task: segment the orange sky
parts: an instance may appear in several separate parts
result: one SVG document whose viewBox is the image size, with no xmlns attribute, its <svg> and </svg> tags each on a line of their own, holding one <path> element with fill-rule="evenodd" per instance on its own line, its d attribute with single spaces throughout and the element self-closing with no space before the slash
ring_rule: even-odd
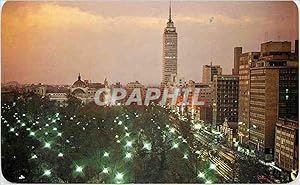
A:
<svg viewBox="0 0 300 185">
<path fill-rule="evenodd" d="M 158 84 L 161 78 L 162 58 L 162 33 L 168 19 L 168 1 L 152 2 L 67 2 L 6 2 L 2 11 L 2 82 L 15 81 L 26 83 L 71 84 L 76 79 L 79 71 L 84 79 L 101 82 L 107 77 L 111 84 L 119 81 L 123 83 L 138 80 L 145 84 Z M 175 2 L 173 4 L 173 18 L 178 34 L 178 68 L 179 76 L 183 76 L 187 80 L 191 79 L 200 82 L 202 73 L 202 66 L 211 62 L 222 65 L 225 73 L 230 73 L 233 65 L 233 47 L 238 46 L 244 47 L 244 51 L 258 51 L 261 42 L 268 40 L 287 40 L 292 41 L 298 38 L 298 14 L 296 5 L 292 2 Z"/>
</svg>

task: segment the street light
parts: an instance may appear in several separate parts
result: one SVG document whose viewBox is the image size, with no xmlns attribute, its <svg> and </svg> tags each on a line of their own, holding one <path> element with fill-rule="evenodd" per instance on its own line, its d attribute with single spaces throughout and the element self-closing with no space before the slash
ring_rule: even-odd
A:
<svg viewBox="0 0 300 185">
<path fill-rule="evenodd" d="M 145 142 L 144 142 L 144 144 L 143 149 L 150 150 L 151 150 L 151 146 L 152 148 L 151 143 Z"/>
<path fill-rule="evenodd" d="M 81 166 L 76 166 L 76 170 L 74 170 L 78 173 L 82 173 L 83 171 L 83 167 Z"/>
<path fill-rule="evenodd" d="M 123 180 L 124 174 L 122 173 L 117 172 L 115 176 L 115 181 L 116 179 L 117 183 L 119 183 Z"/>
<path fill-rule="evenodd" d="M 213 170 L 217 169 L 216 168 L 216 165 L 211 163 L 209 168 Z"/>
<path fill-rule="evenodd" d="M 131 141 L 127 141 L 125 146 L 128 147 L 132 147 L 133 142 Z"/>
<path fill-rule="evenodd" d="M 132 154 L 128 152 L 125 154 L 125 158 L 127 159 L 131 159 L 132 158 Z"/>
<path fill-rule="evenodd" d="M 103 156 L 105 157 L 109 157 L 109 153 L 108 152 L 104 152 Z"/>
<path fill-rule="evenodd" d="M 44 146 L 44 148 L 51 148 L 51 144 L 48 142 L 46 142 Z"/>
<path fill-rule="evenodd" d="M 43 176 L 50 176 L 51 174 L 51 170 L 44 170 L 44 172 Z"/>
<path fill-rule="evenodd" d="M 106 174 L 109 172 L 109 169 L 104 167 L 102 172 Z"/>
<path fill-rule="evenodd" d="M 197 176 L 199 178 L 205 178 L 205 174 L 201 172 L 199 172 Z"/>
</svg>

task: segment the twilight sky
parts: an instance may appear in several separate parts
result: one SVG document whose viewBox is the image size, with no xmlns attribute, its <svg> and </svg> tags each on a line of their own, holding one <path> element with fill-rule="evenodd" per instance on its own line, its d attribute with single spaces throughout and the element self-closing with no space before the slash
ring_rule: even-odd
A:
<svg viewBox="0 0 300 185">
<path fill-rule="evenodd" d="M 109 83 L 114 83 L 118 81 L 122 83 L 138 80 L 144 84 L 159 84 L 161 79 L 162 57 L 162 34 L 168 18 L 168 1 L 144 2 L 133 1 L 121 2 L 114 1 L 92 2 L 67 2 L 6 2 L 2 11 L 2 69 L 1 78 L 2 82 L 15 81 L 25 83 L 72 84 L 77 78 L 78 72 L 82 74 L 82 79 L 90 79 L 95 82 L 103 82 L 104 78 L 108 79 Z M 222 65 L 224 73 L 230 73 L 233 66 L 233 47 L 238 46 L 243 46 L 243 52 L 260 50 L 260 43 L 272 40 L 293 41 L 298 38 L 298 14 L 296 5 L 292 2 L 180 2 L 174 1 L 172 5 L 172 14 L 178 34 L 178 74 L 186 80 L 192 79 L 200 83 L 202 76 L 202 66 L 211 62 Z"/>
</svg>

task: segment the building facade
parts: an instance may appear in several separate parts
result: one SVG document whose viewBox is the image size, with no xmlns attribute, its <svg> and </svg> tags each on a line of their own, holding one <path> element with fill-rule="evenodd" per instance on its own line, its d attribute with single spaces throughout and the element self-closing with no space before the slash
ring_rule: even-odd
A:
<svg viewBox="0 0 300 185">
<path fill-rule="evenodd" d="M 172 19 L 171 14 L 171 6 L 170 4 L 169 11 L 169 18 L 167 24 L 167 25 L 164 30 L 163 37 L 163 61 L 162 78 L 161 85 L 163 86 L 167 86 L 172 82 L 170 81 L 175 81 L 174 79 L 172 80 L 171 77 L 173 77 L 177 76 L 177 40 L 178 34 L 177 36 L 176 28 Z"/>
<path fill-rule="evenodd" d="M 287 119 L 279 118 L 277 122 L 276 121 L 275 138 L 275 164 L 286 171 L 291 172 L 299 169 L 298 162 L 299 164 L 299 145 L 298 141 L 299 137 L 299 126 L 298 121 Z"/>
<path fill-rule="evenodd" d="M 76 80 L 70 88 L 70 94 L 74 96 L 82 101 L 82 103 L 89 103 L 94 101 L 95 95 L 97 90 L 101 88 L 109 88 L 108 84 L 107 79 L 105 79 L 103 84 L 101 83 L 93 83 L 87 80 L 83 80 L 82 81 L 81 76 L 79 73 L 77 81 Z"/>
<path fill-rule="evenodd" d="M 261 57 L 259 61 L 257 61 L 254 67 L 250 68 L 250 100 L 249 139 L 250 146 L 256 150 L 260 157 L 268 161 L 273 160 L 274 155 L 275 135 L 275 124 L 279 117 L 290 117 L 298 115 L 298 71 L 298 62 L 294 54 L 291 53 L 291 47 L 286 44 L 284 41 L 282 45 L 277 42 L 268 42 L 261 45 Z M 285 49 L 289 47 L 289 51 Z"/>
<path fill-rule="evenodd" d="M 214 75 L 221 75 L 222 73 L 222 69 L 220 65 L 213 65 L 212 63 L 209 65 L 205 65 L 203 66 L 202 81 L 203 84 L 209 84 L 213 82 L 213 79 Z"/>
<path fill-rule="evenodd" d="M 255 62 L 259 59 L 260 55 L 260 52 L 249 52 L 241 54 L 239 65 L 239 119 L 238 130 L 239 140 L 241 144 L 243 144 L 247 145 L 249 137 L 249 117 L 250 111 L 249 113 L 250 97 L 250 67 L 255 64 Z"/>
<path fill-rule="evenodd" d="M 238 75 L 239 73 L 239 69 L 240 63 L 239 65 L 240 61 L 240 57 L 242 53 L 242 47 L 235 47 L 234 50 L 234 68 L 232 70 L 232 74 L 234 75 Z"/>
<path fill-rule="evenodd" d="M 213 127 L 216 127 L 222 125 L 226 122 L 232 124 L 238 124 L 238 106 L 239 84 L 239 77 L 235 75 L 215 75 L 214 77 L 212 89 L 212 94 L 213 116 Z"/>
<path fill-rule="evenodd" d="M 211 125 L 212 121 L 212 98 L 211 89 L 210 85 L 204 84 L 196 84 L 195 87 L 200 89 L 199 93 L 199 97 L 198 100 L 204 102 L 204 105 L 199 106 L 199 116 L 200 120 L 204 121 L 205 124 Z"/>
</svg>

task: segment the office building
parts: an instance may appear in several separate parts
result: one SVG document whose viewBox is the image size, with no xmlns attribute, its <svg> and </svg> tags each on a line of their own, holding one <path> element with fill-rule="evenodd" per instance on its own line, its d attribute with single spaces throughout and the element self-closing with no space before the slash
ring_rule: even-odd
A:
<svg viewBox="0 0 300 185">
<path fill-rule="evenodd" d="M 163 37 L 163 63 L 162 76 L 162 80 L 161 85 L 164 86 L 169 86 L 171 82 L 171 81 L 175 81 L 174 79 L 172 80 L 171 77 L 176 77 L 177 75 L 177 35 L 176 28 L 172 19 L 171 14 L 171 6 L 170 4 L 169 11 L 169 18 L 167 24 L 167 25 L 164 30 Z"/>
<path fill-rule="evenodd" d="M 220 65 L 213 65 L 212 63 L 209 65 L 205 65 L 203 66 L 202 81 L 203 84 L 208 84 L 212 83 L 213 79 L 213 76 L 216 75 L 221 75 L 222 73 L 222 69 Z"/>
<path fill-rule="evenodd" d="M 213 80 L 212 93 L 213 116 L 213 126 L 214 128 L 218 126 L 222 125 L 226 122 L 232 124 L 238 124 L 238 106 L 239 84 L 239 77 L 235 75 L 215 75 Z"/>
<path fill-rule="evenodd" d="M 239 69 L 240 57 L 242 53 L 242 47 L 235 47 L 234 50 L 234 68 L 232 70 L 232 74 L 234 75 L 238 75 L 239 73 Z"/>
<path fill-rule="evenodd" d="M 299 145 L 298 141 L 299 133 L 299 126 L 298 121 L 289 119 L 279 118 L 277 122 L 276 121 L 275 138 L 275 165 L 288 172 L 292 172 L 293 171 L 298 170 L 299 166 L 298 167 L 299 159 Z"/>
<path fill-rule="evenodd" d="M 259 59 L 260 55 L 260 52 L 249 52 L 241 54 L 239 65 L 239 119 L 238 130 L 239 140 L 241 144 L 246 144 L 248 143 L 249 135 L 249 117 L 250 111 L 249 113 L 250 97 L 250 67 L 255 64 L 255 62 Z"/>
<path fill-rule="evenodd" d="M 287 118 L 298 117 L 298 62 L 296 56 L 291 51 L 290 42 L 268 42 L 261 45 L 261 57 L 250 70 L 250 105 L 249 142 L 252 148 L 255 148 L 260 157 L 268 161 L 273 160 L 275 139 L 275 124 L 280 116 L 282 118 L 289 117 Z"/>
</svg>

